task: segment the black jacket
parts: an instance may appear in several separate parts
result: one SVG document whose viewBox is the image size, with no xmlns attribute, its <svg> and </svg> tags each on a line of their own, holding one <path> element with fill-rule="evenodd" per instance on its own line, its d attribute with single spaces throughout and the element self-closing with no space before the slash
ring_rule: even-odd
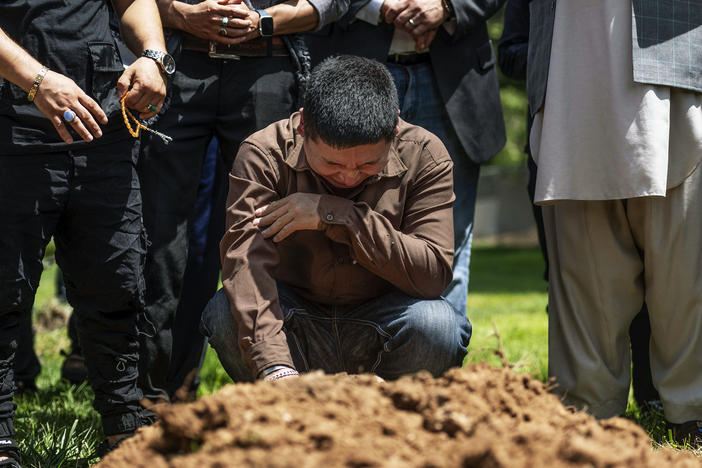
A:
<svg viewBox="0 0 702 468">
<path fill-rule="evenodd" d="M 431 62 L 441 95 L 454 128 L 469 158 L 476 163 L 488 161 L 501 150 L 505 142 L 505 130 L 501 107 L 494 52 L 488 36 L 486 21 L 499 9 L 506 0 L 451 0 L 456 16 L 456 32 L 450 36 L 442 26 L 430 47 Z M 360 20 L 354 21 L 357 12 L 369 0 L 352 0 L 346 15 L 339 21 L 307 36 L 307 40 L 314 64 L 331 55 L 340 54 L 353 54 L 376 59 L 385 63 L 392 39 L 393 28 L 385 24 L 374 26 Z"/>
</svg>

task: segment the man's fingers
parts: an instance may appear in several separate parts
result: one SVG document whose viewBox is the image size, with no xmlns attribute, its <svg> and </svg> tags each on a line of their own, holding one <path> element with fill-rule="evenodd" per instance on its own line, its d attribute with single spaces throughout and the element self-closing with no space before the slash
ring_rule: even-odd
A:
<svg viewBox="0 0 702 468">
<path fill-rule="evenodd" d="M 400 10 L 395 9 L 391 7 L 385 11 L 384 16 L 385 22 L 389 24 L 393 23 L 400 12 Z"/>
<path fill-rule="evenodd" d="M 106 115 L 97 102 L 95 101 L 86 94 L 82 92 L 79 96 L 79 100 L 80 104 L 88 110 L 97 121 L 103 124 L 107 124 L 108 120 Z"/>
<path fill-rule="evenodd" d="M 73 127 L 73 128 L 84 141 L 89 142 L 94 139 L 92 135 L 86 128 L 77 114 L 72 121 L 67 123 Z"/>
<path fill-rule="evenodd" d="M 271 224 L 266 229 L 262 231 L 264 238 L 269 238 L 274 235 L 275 235 L 288 225 L 294 220 L 294 216 L 288 213 L 286 213 L 279 217 Z"/>
<path fill-rule="evenodd" d="M 120 77 L 117 83 L 118 95 L 120 100 L 128 90 L 132 80 L 133 70 L 127 69 Z"/>
<path fill-rule="evenodd" d="M 102 131 L 90 112 L 81 105 L 79 104 L 73 106 L 71 110 L 75 112 L 77 118 L 90 135 L 92 140 L 92 137 L 98 138 L 102 136 Z M 84 140 L 85 136 L 81 134 Z"/>
<path fill-rule="evenodd" d="M 270 209 L 263 215 L 258 217 L 258 222 L 255 223 L 255 225 L 264 227 L 269 226 L 275 222 L 279 218 L 285 215 L 287 211 L 284 207 L 280 206 L 271 210 Z"/>
<path fill-rule="evenodd" d="M 249 9 L 241 6 L 237 4 L 220 4 L 215 7 L 213 7 L 211 11 L 220 17 L 219 19 L 221 22 L 221 17 L 225 17 L 234 18 L 244 19 L 248 18 L 249 13 Z"/>
<path fill-rule="evenodd" d="M 51 119 L 51 121 L 58 133 L 61 138 L 65 143 L 69 144 L 73 143 L 73 139 L 68 131 L 65 126 L 63 119 L 59 116 L 56 116 Z"/>
<path fill-rule="evenodd" d="M 218 31 L 214 33 L 211 39 L 221 44 L 226 45 L 236 45 L 257 37 L 258 33 L 257 31 L 250 28 L 246 29 L 228 29 L 228 36 L 224 36 L 219 33 L 219 27 Z"/>
<path fill-rule="evenodd" d="M 415 25 L 410 24 L 408 20 L 413 19 L 414 22 L 415 10 L 413 9 L 405 9 L 396 16 L 394 20 L 394 24 L 398 27 L 400 27 L 409 31 L 413 29 Z"/>
</svg>

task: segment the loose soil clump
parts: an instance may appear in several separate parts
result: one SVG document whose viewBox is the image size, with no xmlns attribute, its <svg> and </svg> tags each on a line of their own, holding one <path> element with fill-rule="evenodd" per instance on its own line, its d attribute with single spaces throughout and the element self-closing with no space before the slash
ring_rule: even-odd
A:
<svg viewBox="0 0 702 468">
<path fill-rule="evenodd" d="M 460 369 L 452 369 L 439 379 L 421 373 L 392 382 L 380 382 L 373 376 L 307 374 L 298 379 L 267 383 L 229 385 L 215 395 L 188 404 L 176 404 L 159 409 L 160 423 L 142 430 L 102 460 L 99 468 L 230 467 L 518 467 L 536 466 L 563 467 L 585 466 L 600 467 L 700 467 L 700 460 L 690 454 L 667 449 L 653 450 L 648 436 L 639 426 L 623 418 L 598 421 L 586 414 L 567 408 L 540 382 L 526 375 L 515 374 L 510 368 L 494 368 L 487 364 L 479 364 Z"/>
</svg>

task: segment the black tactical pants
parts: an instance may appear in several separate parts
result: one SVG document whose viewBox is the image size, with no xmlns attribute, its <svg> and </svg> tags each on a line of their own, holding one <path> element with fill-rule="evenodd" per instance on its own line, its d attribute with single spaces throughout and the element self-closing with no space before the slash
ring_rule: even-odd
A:
<svg viewBox="0 0 702 468">
<path fill-rule="evenodd" d="M 238 61 L 209 58 L 206 53 L 185 50 L 179 58 L 177 70 L 174 75 L 171 103 L 160 118 L 155 128 L 173 138 L 173 142 L 166 146 L 158 137 L 146 137 L 142 142 L 142 154 L 139 166 L 144 205 L 144 222 L 150 242 L 146 265 L 146 315 L 157 331 L 154 338 L 141 339 L 139 371 L 140 387 L 145 397 L 152 401 L 169 400 L 169 386 L 171 391 L 182 383 L 181 379 L 197 365 L 205 340 L 198 331 L 197 325 L 207 300 L 217 289 L 218 270 L 197 273 L 200 278 L 208 278 L 208 294 L 195 294 L 202 299 L 200 304 L 189 303 L 187 308 L 179 306 L 188 255 L 189 222 L 192 218 L 205 154 L 212 137 L 216 136 L 220 145 L 224 171 L 228 172 L 241 142 L 252 133 L 278 120 L 288 117 L 295 110 L 296 84 L 293 64 L 290 57 L 284 56 L 242 58 Z M 224 231 L 223 216 L 212 216 L 222 225 L 214 227 L 222 235 Z M 178 348 L 177 361 L 170 367 L 174 347 Z M 224 200 L 220 200 L 219 210 L 224 211 Z M 176 313 L 189 315 L 175 319 Z M 180 324 L 180 330 L 174 330 L 174 323 Z"/>
<path fill-rule="evenodd" d="M 12 401 L 14 389 L 13 363 L 22 322 L 30 315 L 42 268 L 42 261 L 46 245 L 53 235 L 56 246 L 56 259 L 64 274 L 68 298 L 78 314 L 79 336 L 85 353 L 89 382 L 95 392 L 94 408 L 101 414 L 105 435 L 129 432 L 142 425 L 141 393 L 137 388 L 138 339 L 137 318 L 143 309 L 144 293 L 143 268 L 146 242 L 142 226 L 140 190 L 135 166 L 136 148 L 133 140 L 127 139 L 110 145 L 85 147 L 75 150 L 42 154 L 0 155 L 0 302 L 0 436 L 14 435 L 13 420 L 15 406 Z"/>
</svg>

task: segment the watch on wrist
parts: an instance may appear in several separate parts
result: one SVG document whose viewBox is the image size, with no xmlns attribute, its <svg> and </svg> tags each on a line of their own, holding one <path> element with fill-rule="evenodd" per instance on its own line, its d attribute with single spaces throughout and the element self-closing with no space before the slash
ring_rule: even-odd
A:
<svg viewBox="0 0 702 468">
<path fill-rule="evenodd" d="M 156 50 L 151 49 L 147 49 L 142 52 L 142 56 L 152 59 L 158 63 L 162 71 L 168 76 L 172 76 L 175 71 L 176 67 L 175 61 L 172 56 L 164 52 Z"/>
<path fill-rule="evenodd" d="M 272 37 L 274 34 L 274 30 L 273 17 L 264 10 L 260 9 L 255 11 L 259 14 L 259 32 L 261 37 Z"/>
</svg>

